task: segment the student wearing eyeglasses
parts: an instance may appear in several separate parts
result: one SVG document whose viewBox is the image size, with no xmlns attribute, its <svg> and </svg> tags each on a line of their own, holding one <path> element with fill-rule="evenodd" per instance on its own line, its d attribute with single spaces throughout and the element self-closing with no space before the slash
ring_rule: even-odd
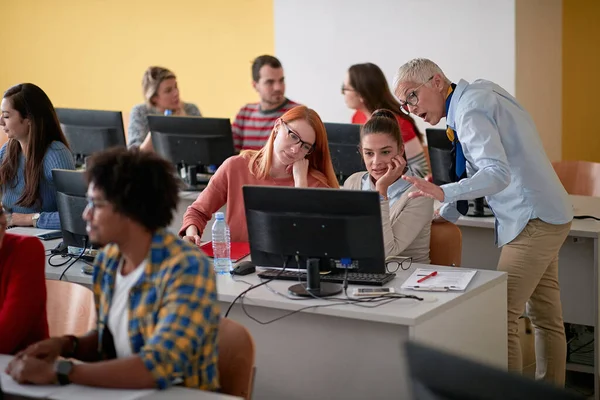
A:
<svg viewBox="0 0 600 400">
<path fill-rule="evenodd" d="M 463 177 L 459 182 L 439 186 L 415 177 L 405 177 L 418 189 L 410 196 L 433 198 L 443 203 L 439 215 L 454 222 L 458 217 L 456 202 L 485 196 L 495 216 L 496 245 L 502 248 L 498 269 L 508 273 L 508 369 L 521 372 L 522 360 L 518 331 L 518 320 L 526 309 L 535 329 L 536 377 L 563 387 L 565 381 L 566 345 L 558 277 L 558 253 L 570 230 L 573 212 L 568 196 L 546 155 L 533 120 L 515 98 L 497 84 L 482 79 L 471 83 L 461 80 L 455 84 L 446 77 L 438 65 L 428 59 L 414 59 L 400 67 L 394 83 L 395 94 L 406 110 L 435 126 L 444 116 L 448 127 L 447 132 L 455 147 L 456 176 Z"/>
<path fill-rule="evenodd" d="M 402 179 L 402 175 L 414 176 L 412 169 L 407 165 L 405 148 L 395 114 L 388 110 L 376 110 L 361 128 L 359 148 L 367 170 L 353 174 L 344 183 L 344 189 L 371 191 L 376 191 L 380 194 L 384 242 L 386 257 L 393 256 L 411 257 L 413 262 L 429 264 L 430 260 L 429 255 L 431 227 L 433 211 L 433 200 L 426 197 L 410 198 L 409 194 L 415 190 L 414 186 Z"/>
<path fill-rule="evenodd" d="M 226 221 L 230 228 L 231 242 L 248 242 L 248 236 L 242 190 L 242 185 L 338 188 L 338 182 L 331 161 L 325 128 L 319 116 L 315 111 L 304 106 L 298 106 L 288 111 L 276 122 L 266 143 L 260 150 L 245 150 L 239 155 L 231 157 L 220 166 L 205 190 L 201 192 L 197 199 L 186 211 L 179 234 L 189 241 L 200 245 L 203 232 L 212 215 L 227 204 Z"/>
<path fill-rule="evenodd" d="M 391 92 L 384 74 L 377 65 L 370 63 L 352 65 L 348 70 L 341 90 L 347 106 L 355 111 L 352 117 L 352 123 L 363 124 L 367 122 L 375 110 L 382 109 L 393 111 L 400 129 L 406 157 L 409 165 L 417 176 L 424 177 L 429 174 L 429 167 L 423 148 L 423 135 L 419 131 L 412 118 L 400 111 L 400 105 Z"/>
</svg>

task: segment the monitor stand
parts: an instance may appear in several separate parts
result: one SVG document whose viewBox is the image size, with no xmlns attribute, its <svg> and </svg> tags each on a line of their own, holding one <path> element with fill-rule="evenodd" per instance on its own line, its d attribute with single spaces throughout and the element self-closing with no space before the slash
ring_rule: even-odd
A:
<svg viewBox="0 0 600 400">
<path fill-rule="evenodd" d="M 492 217 L 494 216 L 485 203 L 485 198 L 478 198 L 473 201 L 472 205 L 469 201 L 469 210 L 466 216 L 473 217 Z"/>
<path fill-rule="evenodd" d="M 321 283 L 320 280 L 319 264 L 320 260 L 312 258 L 307 260 L 307 279 L 306 283 L 299 283 L 291 286 L 287 289 L 292 295 L 303 297 L 326 297 L 335 295 L 341 293 L 343 289 L 342 285 L 330 283 Z"/>
</svg>

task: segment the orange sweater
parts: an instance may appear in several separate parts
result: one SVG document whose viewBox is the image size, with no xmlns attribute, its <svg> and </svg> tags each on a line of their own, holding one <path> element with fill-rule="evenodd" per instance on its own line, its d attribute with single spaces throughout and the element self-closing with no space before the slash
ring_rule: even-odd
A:
<svg viewBox="0 0 600 400">
<path fill-rule="evenodd" d="M 286 178 L 276 179 L 270 178 L 262 180 L 254 176 L 248 168 L 249 159 L 238 155 L 229 158 L 220 166 L 215 174 L 210 180 L 208 186 L 200 194 L 194 203 L 188 207 L 183 219 L 183 224 L 179 233 L 183 237 L 187 228 L 192 225 L 196 226 L 201 237 L 208 221 L 209 221 L 214 213 L 218 211 L 223 205 L 227 204 L 226 221 L 230 228 L 231 242 L 248 242 L 248 237 L 242 187 L 246 185 L 271 186 L 283 186 L 294 187 L 294 181 L 292 176 Z M 308 177 L 308 187 L 328 187 L 327 185 L 319 181 L 309 172 Z"/>
</svg>

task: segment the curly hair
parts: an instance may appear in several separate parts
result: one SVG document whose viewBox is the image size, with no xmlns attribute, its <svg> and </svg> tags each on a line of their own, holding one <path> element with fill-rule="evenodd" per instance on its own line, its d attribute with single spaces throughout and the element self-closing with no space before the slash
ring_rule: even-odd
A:
<svg viewBox="0 0 600 400">
<path fill-rule="evenodd" d="M 87 167 L 85 173 L 87 182 L 102 190 L 107 200 L 114 206 L 116 211 L 139 223 L 152 232 L 168 226 L 172 220 L 178 202 L 179 182 L 175 174 L 175 169 L 173 165 L 154 153 L 142 152 L 137 149 L 113 148 L 93 154 L 86 162 Z"/>
</svg>

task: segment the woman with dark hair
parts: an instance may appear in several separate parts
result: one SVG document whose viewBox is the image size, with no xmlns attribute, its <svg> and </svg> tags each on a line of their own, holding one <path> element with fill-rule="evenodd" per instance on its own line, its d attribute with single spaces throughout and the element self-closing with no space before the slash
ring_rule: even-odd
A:
<svg viewBox="0 0 600 400">
<path fill-rule="evenodd" d="M 7 215 L 0 206 L 0 354 L 14 354 L 24 349 L 28 346 L 49 336 L 46 307 L 45 262 L 44 248 L 40 240 L 32 236 L 23 236 L 6 233 L 7 225 Z"/>
<path fill-rule="evenodd" d="M 12 215 L 12 225 L 21 226 L 30 226 L 46 229 L 60 229 L 60 223 L 56 201 L 56 192 L 53 182 L 52 169 L 75 169 L 74 159 L 60 125 L 52 103 L 42 89 L 32 83 L 22 83 L 9 88 L 4 94 L 1 104 L 0 124 L 9 139 L 0 150 L 0 186 L 2 190 L 2 204 Z"/>
<path fill-rule="evenodd" d="M 345 181 L 344 188 L 354 190 L 374 190 L 380 193 L 384 243 L 386 256 L 395 256 L 412 257 L 413 262 L 428 264 L 430 261 L 429 254 L 431 226 L 433 213 L 433 200 L 427 197 L 409 198 L 409 194 L 417 189 L 402 179 L 402 175 L 413 176 L 412 168 L 407 167 L 405 148 L 395 113 L 388 110 L 376 110 L 361 128 L 359 148 L 361 152 L 367 171 L 354 173 Z"/>
<path fill-rule="evenodd" d="M 393 111 L 400 128 L 408 163 L 417 177 L 425 177 L 429 172 L 429 167 L 423 150 L 423 136 L 419 131 L 412 118 L 401 111 L 401 106 L 391 92 L 384 74 L 377 65 L 370 63 L 352 65 L 349 69 L 342 87 L 342 93 L 347 106 L 352 109 L 356 110 L 352 118 L 352 123 L 363 124 L 368 120 L 373 112 L 378 109 L 385 109 Z"/>
</svg>

